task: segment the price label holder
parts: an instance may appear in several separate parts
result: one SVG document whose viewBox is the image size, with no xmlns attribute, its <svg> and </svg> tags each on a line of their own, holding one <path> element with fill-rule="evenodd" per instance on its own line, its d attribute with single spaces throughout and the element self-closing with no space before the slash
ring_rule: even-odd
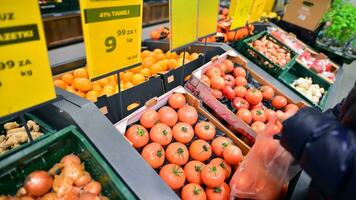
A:
<svg viewBox="0 0 356 200">
<path fill-rule="evenodd" d="M 52 102 L 56 98 L 48 56 L 44 33 L 41 18 L 39 5 L 37 0 L 0 0 L 0 92 L 0 120 L 23 113 L 47 103 Z"/>
<path fill-rule="evenodd" d="M 233 13 L 232 17 L 233 19 L 231 27 L 231 30 L 234 30 L 243 26 L 245 26 L 249 19 L 250 11 L 254 1 L 252 0 L 237 0 L 234 10 L 232 11 Z"/>
<path fill-rule="evenodd" d="M 82 21 L 84 40 L 86 49 L 87 65 L 90 79 L 95 80 L 99 79 L 103 77 L 117 73 L 121 70 L 139 65 L 141 60 L 140 56 L 141 48 L 142 18 L 142 10 L 143 0 L 112 0 L 108 1 L 90 0 L 80 0 L 80 7 L 82 15 Z"/>
<path fill-rule="evenodd" d="M 259 21 L 260 18 L 264 10 L 265 4 L 266 4 L 266 0 L 254 0 L 254 2 L 251 8 L 249 22 L 252 23 L 258 21 Z"/>
<path fill-rule="evenodd" d="M 216 25 L 218 20 L 219 4 L 220 0 L 198 0 L 198 18 L 197 22 L 198 28 L 198 38 L 202 38 L 216 33 L 217 30 Z"/>
</svg>

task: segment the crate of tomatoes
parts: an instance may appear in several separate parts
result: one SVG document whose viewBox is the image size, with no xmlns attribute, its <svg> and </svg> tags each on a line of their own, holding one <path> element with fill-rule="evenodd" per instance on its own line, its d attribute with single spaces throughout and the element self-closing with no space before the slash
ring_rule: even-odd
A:
<svg viewBox="0 0 356 200">
<path fill-rule="evenodd" d="M 216 57 L 210 62 L 193 72 L 191 79 L 186 86 L 190 91 L 201 99 L 208 108 L 213 111 L 215 115 L 230 126 L 230 128 L 251 145 L 253 144 L 257 133 L 263 130 L 266 122 L 268 122 L 272 115 L 275 115 L 281 112 L 291 112 L 297 110 L 305 104 L 301 102 L 296 102 L 289 98 L 258 74 L 248 68 L 247 63 L 241 56 L 232 51 L 230 51 L 218 57 Z M 277 133 L 282 129 L 282 125 L 279 121 L 275 128 Z"/>
<path fill-rule="evenodd" d="M 115 125 L 119 132 L 125 135 L 126 138 L 168 186 L 172 189 L 183 199 L 205 198 L 212 199 L 218 196 L 224 197 L 223 199 L 229 199 L 230 188 L 228 184 L 232 175 L 249 150 L 249 147 L 238 138 L 202 107 L 200 101 L 180 86 L 174 89 L 160 97 L 149 102 L 142 108 L 127 117 Z"/>
</svg>

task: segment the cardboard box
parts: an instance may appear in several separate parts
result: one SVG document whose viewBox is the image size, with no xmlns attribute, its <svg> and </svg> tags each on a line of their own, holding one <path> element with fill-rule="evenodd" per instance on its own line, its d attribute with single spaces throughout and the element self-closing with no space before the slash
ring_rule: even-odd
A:
<svg viewBox="0 0 356 200">
<path fill-rule="evenodd" d="M 333 0 L 292 0 L 286 5 L 285 9 L 285 12 L 283 17 L 282 20 L 309 30 L 313 31 L 317 29 L 324 14 L 329 8 L 332 1 Z"/>
</svg>

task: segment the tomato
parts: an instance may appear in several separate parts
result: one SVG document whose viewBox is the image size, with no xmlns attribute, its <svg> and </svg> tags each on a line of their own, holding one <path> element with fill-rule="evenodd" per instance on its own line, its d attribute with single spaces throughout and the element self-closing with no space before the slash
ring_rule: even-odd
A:
<svg viewBox="0 0 356 200">
<path fill-rule="evenodd" d="M 225 177 L 225 179 L 228 179 L 230 177 L 232 170 L 230 165 L 221 158 L 215 158 L 211 160 L 210 163 L 210 164 L 214 164 L 218 165 L 224 169 Z"/>
<path fill-rule="evenodd" d="M 201 177 L 200 179 L 200 174 L 202 170 L 205 166 L 205 164 L 199 161 L 190 161 L 185 165 L 184 170 L 186 177 L 187 181 L 191 183 L 202 184 Z"/>
<path fill-rule="evenodd" d="M 245 108 L 242 108 L 238 110 L 237 115 L 240 119 L 244 121 L 245 123 L 250 124 L 252 120 L 252 116 L 250 111 L 249 110 Z"/>
<path fill-rule="evenodd" d="M 157 124 L 153 126 L 150 130 L 150 139 L 154 142 L 156 142 L 163 146 L 165 146 L 169 144 L 172 140 L 172 131 L 170 127 L 163 123 L 157 123 Z"/>
<path fill-rule="evenodd" d="M 248 102 L 252 105 L 256 105 L 260 103 L 262 101 L 263 97 L 261 92 L 255 88 L 252 88 L 248 89 L 246 94 L 245 97 Z"/>
<path fill-rule="evenodd" d="M 176 111 L 172 108 L 168 106 L 162 106 L 158 111 L 159 116 L 159 120 L 160 122 L 165 124 L 169 126 L 169 127 L 173 127 L 177 122 L 178 120 L 178 116 Z"/>
<path fill-rule="evenodd" d="M 197 137 L 206 141 L 208 141 L 214 138 L 216 133 L 216 131 L 215 127 L 211 122 L 201 121 L 197 123 L 194 128 L 194 131 Z"/>
<path fill-rule="evenodd" d="M 272 87 L 268 86 L 262 86 L 260 89 L 261 93 L 262 91 L 263 99 L 268 100 L 272 99 L 274 95 L 274 91 Z"/>
<path fill-rule="evenodd" d="M 194 107 L 187 105 L 178 110 L 178 118 L 180 122 L 184 122 L 189 124 L 192 125 L 196 123 L 198 119 L 198 114 L 197 110 Z"/>
<path fill-rule="evenodd" d="M 247 84 L 247 80 L 243 77 L 239 76 L 235 78 L 235 85 L 238 86 L 246 86 Z"/>
<path fill-rule="evenodd" d="M 256 105 L 250 105 L 250 110 L 257 109 L 263 109 L 264 106 L 262 102 L 261 102 Z"/>
<path fill-rule="evenodd" d="M 229 200 L 230 198 L 230 187 L 225 183 L 221 184 L 223 185 L 213 188 L 207 188 L 206 191 L 207 199 L 210 200 Z"/>
<path fill-rule="evenodd" d="M 202 75 L 201 81 L 205 83 L 206 85 L 210 87 L 211 83 L 210 78 L 208 76 L 204 75 Z"/>
<path fill-rule="evenodd" d="M 184 200 L 206 200 L 207 198 L 207 197 L 204 190 L 199 184 L 194 183 L 190 183 L 186 185 L 185 185 L 182 190 L 181 193 L 181 199 Z"/>
<path fill-rule="evenodd" d="M 213 89 L 212 92 L 212 96 L 213 96 L 217 99 L 221 99 L 222 97 L 222 92 L 219 90 L 217 90 Z"/>
<path fill-rule="evenodd" d="M 237 146 L 233 145 L 229 145 L 224 151 L 223 153 L 223 157 L 226 162 L 232 165 L 234 165 L 238 164 L 243 160 L 243 156 L 241 150 Z"/>
<path fill-rule="evenodd" d="M 163 165 L 165 158 L 165 152 L 162 146 L 158 143 L 150 143 L 144 147 L 141 153 L 142 156 L 146 161 L 152 168 L 156 169 Z"/>
<path fill-rule="evenodd" d="M 255 122 L 251 124 L 251 128 L 258 134 L 264 131 L 266 125 L 262 122 L 260 121 L 255 121 Z"/>
<path fill-rule="evenodd" d="M 266 119 L 266 121 L 270 121 L 273 117 L 276 117 L 276 112 L 270 109 L 265 109 Z"/>
<path fill-rule="evenodd" d="M 212 149 L 212 150 L 214 154 L 221 157 L 223 155 L 223 151 L 224 151 L 226 147 L 234 143 L 229 138 L 220 136 L 216 138 L 212 141 L 211 145 Z"/>
<path fill-rule="evenodd" d="M 264 122 L 266 121 L 266 117 L 265 113 L 263 109 L 255 109 L 251 110 L 251 113 L 253 121 L 259 121 Z"/>
<path fill-rule="evenodd" d="M 238 97 L 244 98 L 245 94 L 246 94 L 247 90 L 244 86 L 238 86 L 234 88 L 235 92 L 235 96 Z"/>
<path fill-rule="evenodd" d="M 189 158 L 189 155 L 187 147 L 183 144 L 178 142 L 174 142 L 174 143 L 169 144 L 166 149 L 166 158 L 170 163 L 179 165 L 179 166 L 183 165 L 188 162 Z"/>
<path fill-rule="evenodd" d="M 226 67 L 226 71 L 224 72 L 229 73 L 233 72 L 234 68 L 234 66 L 233 62 L 229 60 L 225 60 L 224 63 Z"/>
<path fill-rule="evenodd" d="M 235 79 L 232 75 L 228 74 L 227 73 L 224 77 L 226 87 L 227 86 L 231 86 L 231 87 L 235 86 Z"/>
<path fill-rule="evenodd" d="M 143 127 L 147 128 L 151 128 L 152 127 L 157 123 L 159 122 L 159 114 L 154 110 L 148 110 L 144 112 L 140 118 L 140 123 Z"/>
<path fill-rule="evenodd" d="M 222 76 L 222 74 L 221 70 L 217 67 L 212 67 L 208 69 L 205 74 L 210 78 L 214 77 L 215 76 Z"/>
<path fill-rule="evenodd" d="M 189 153 L 192 159 L 197 160 L 203 162 L 207 160 L 211 157 L 212 153 L 211 147 L 209 143 L 201 139 L 197 139 L 190 144 L 189 149 Z"/>
<path fill-rule="evenodd" d="M 241 77 L 245 78 L 246 76 L 246 70 L 242 67 L 236 67 L 233 71 L 233 75 L 236 77 Z"/>
<path fill-rule="evenodd" d="M 297 105 L 293 104 L 288 104 L 287 106 L 286 104 L 285 111 L 287 112 L 291 112 L 296 113 L 299 109 L 299 107 Z"/>
<path fill-rule="evenodd" d="M 175 93 L 171 95 L 168 100 L 168 104 L 171 108 L 176 109 L 178 109 L 182 107 L 186 104 L 186 99 L 184 95 L 180 93 Z"/>
<path fill-rule="evenodd" d="M 232 106 L 236 109 L 238 110 L 242 108 L 244 108 L 248 109 L 250 105 L 249 104 L 245 99 L 239 97 L 235 97 L 232 102 Z"/>
<path fill-rule="evenodd" d="M 235 93 L 234 89 L 230 86 L 225 86 L 222 90 L 223 95 L 228 99 L 231 100 L 235 98 Z"/>
<path fill-rule="evenodd" d="M 223 78 L 219 76 L 215 76 L 211 77 L 211 88 L 220 90 L 224 88 L 225 86 L 225 82 L 224 78 Z"/>
<path fill-rule="evenodd" d="M 219 68 L 221 72 L 226 73 L 226 67 L 224 63 L 218 63 L 220 64 L 216 64 L 215 67 Z"/>
<path fill-rule="evenodd" d="M 191 125 L 186 123 L 179 122 L 174 126 L 172 130 L 173 134 L 173 138 L 178 142 L 185 144 L 189 143 L 193 138 L 194 136 L 194 131 Z"/>
<path fill-rule="evenodd" d="M 284 108 L 287 104 L 287 99 L 285 97 L 279 95 L 275 96 L 272 100 L 272 106 L 276 108 L 276 109 L 280 109 Z"/>
<path fill-rule="evenodd" d="M 133 125 L 126 131 L 125 136 L 132 144 L 134 147 L 135 148 L 140 148 L 144 146 L 148 143 L 149 139 L 149 135 L 148 132 L 143 126 L 139 125 Z"/>
<path fill-rule="evenodd" d="M 225 173 L 223 169 L 223 168 L 216 164 L 207 164 L 203 169 L 201 173 L 201 177 L 202 181 L 206 186 L 211 187 L 216 187 L 221 186 L 225 179 Z"/>
<path fill-rule="evenodd" d="M 179 189 L 184 186 L 185 180 L 185 176 L 184 172 L 182 168 L 175 164 L 168 164 L 164 166 L 163 166 L 160 171 L 159 174 L 160 176 L 167 185 L 174 190 Z"/>
</svg>

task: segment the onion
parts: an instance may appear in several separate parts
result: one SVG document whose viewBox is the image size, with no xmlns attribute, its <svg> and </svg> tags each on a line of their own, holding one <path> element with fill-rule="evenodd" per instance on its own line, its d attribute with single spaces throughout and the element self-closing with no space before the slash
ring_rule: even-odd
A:
<svg viewBox="0 0 356 200">
<path fill-rule="evenodd" d="M 70 163 L 72 164 L 67 164 L 62 171 L 62 175 L 67 178 L 73 183 L 74 182 L 78 179 L 84 175 L 84 167 L 79 163 L 80 164 L 74 163 Z"/>
<path fill-rule="evenodd" d="M 92 179 L 90 174 L 89 173 L 85 171 L 83 175 L 74 182 L 75 185 L 80 187 L 84 186 L 89 183 Z"/>
<path fill-rule="evenodd" d="M 29 196 L 24 196 L 19 199 L 21 200 L 35 200 L 33 197 Z"/>
<path fill-rule="evenodd" d="M 39 197 L 50 191 L 51 188 L 53 184 L 53 180 L 47 171 L 35 171 L 30 174 L 27 177 L 24 183 L 24 187 L 28 194 L 35 197 Z"/>
<path fill-rule="evenodd" d="M 79 191 L 73 187 L 73 188 L 62 197 L 61 200 L 78 200 L 79 198 Z"/>
<path fill-rule="evenodd" d="M 16 196 L 19 197 L 25 196 L 27 193 L 25 188 L 23 187 L 22 187 L 18 189 Z"/>
<path fill-rule="evenodd" d="M 73 184 L 68 178 L 62 175 L 58 175 L 60 176 L 55 176 L 53 183 L 53 189 L 57 194 L 58 197 L 63 197 L 64 195 L 72 190 L 73 186 L 72 184 Z"/>
<path fill-rule="evenodd" d="M 93 181 L 89 183 L 84 187 L 84 191 L 87 192 L 98 195 L 102 192 L 101 191 L 102 188 L 100 183 L 96 181 Z"/>
<path fill-rule="evenodd" d="M 64 164 L 65 166 L 69 164 L 81 164 L 80 158 L 77 156 L 73 154 L 69 154 L 69 155 L 64 156 L 61 160 L 60 162 Z"/>
<path fill-rule="evenodd" d="M 45 194 L 42 198 L 41 196 L 41 200 L 58 200 L 57 194 L 52 192 L 50 193 Z"/>
<path fill-rule="evenodd" d="M 81 193 L 80 196 L 79 200 L 101 200 L 100 197 L 94 194 L 85 192 L 83 193 Z"/>
</svg>

